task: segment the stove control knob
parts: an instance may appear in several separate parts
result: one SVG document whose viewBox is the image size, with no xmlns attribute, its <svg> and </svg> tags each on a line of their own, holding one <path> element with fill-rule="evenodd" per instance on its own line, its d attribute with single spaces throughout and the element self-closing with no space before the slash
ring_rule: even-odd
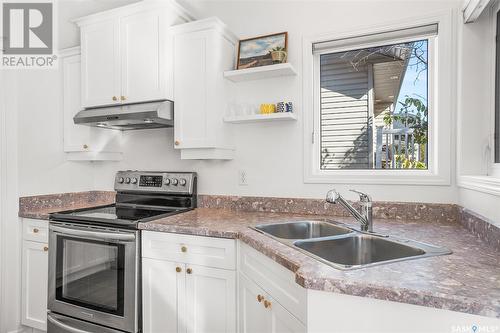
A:
<svg viewBox="0 0 500 333">
<path fill-rule="evenodd" d="M 133 179 L 132 177 L 131 183 L 133 184 L 137 184 L 138 180 L 138 179 L 134 177 Z"/>
<path fill-rule="evenodd" d="M 131 181 L 131 180 L 128 176 L 125 180 L 125 181 L 128 185 Z"/>
<path fill-rule="evenodd" d="M 124 182 L 124 178 L 123 177 L 119 177 L 118 181 L 119 183 L 123 183 Z"/>
<path fill-rule="evenodd" d="M 177 186 L 178 184 L 178 179 L 176 178 L 174 178 L 172 180 L 171 179 L 172 185 Z"/>
<path fill-rule="evenodd" d="M 166 186 L 170 185 L 171 181 L 169 178 L 165 178 L 164 183 Z"/>
<path fill-rule="evenodd" d="M 187 181 L 185 180 L 187 179 L 182 178 L 180 179 L 179 180 L 179 185 L 184 186 L 186 186 Z"/>
</svg>

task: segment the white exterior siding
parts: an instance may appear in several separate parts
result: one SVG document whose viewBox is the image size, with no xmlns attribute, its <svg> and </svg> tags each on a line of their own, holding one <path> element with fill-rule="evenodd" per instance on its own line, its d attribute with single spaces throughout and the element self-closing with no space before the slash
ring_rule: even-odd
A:
<svg viewBox="0 0 500 333">
<path fill-rule="evenodd" d="M 371 143 L 369 120 L 369 99 L 368 92 L 370 88 L 368 66 L 364 64 L 355 68 L 345 59 L 339 59 L 339 54 L 327 54 L 321 56 L 321 68 L 320 72 L 321 88 L 320 102 L 321 112 L 320 132 L 321 146 L 321 164 L 323 169 L 353 168 L 358 169 L 368 168 L 370 163 L 369 150 Z"/>
</svg>

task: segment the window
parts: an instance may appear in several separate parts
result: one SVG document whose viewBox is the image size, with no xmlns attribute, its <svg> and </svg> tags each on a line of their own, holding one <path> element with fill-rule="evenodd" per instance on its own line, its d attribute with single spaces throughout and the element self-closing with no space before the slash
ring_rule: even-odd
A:
<svg viewBox="0 0 500 333">
<path fill-rule="evenodd" d="M 402 169 L 425 170 L 429 168 L 429 87 L 429 72 L 433 40 L 437 35 L 437 24 L 412 29 L 317 43 L 313 45 L 313 50 L 317 75 L 315 85 L 315 98 L 319 100 L 314 111 L 318 142 L 314 147 L 317 151 L 318 165 L 320 170 L 325 172 L 344 169 Z"/>
</svg>

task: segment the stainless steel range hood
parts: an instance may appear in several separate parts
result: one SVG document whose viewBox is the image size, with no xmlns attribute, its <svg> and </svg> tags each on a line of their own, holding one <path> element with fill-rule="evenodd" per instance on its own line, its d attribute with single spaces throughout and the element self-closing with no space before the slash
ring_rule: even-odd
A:
<svg viewBox="0 0 500 333">
<path fill-rule="evenodd" d="M 74 123 L 83 125 L 120 130 L 152 129 L 157 128 L 173 127 L 173 110 L 174 104 L 170 99 L 150 102 L 131 104 L 124 104 L 116 106 L 90 108 L 82 110 L 75 115 L 74 119 Z"/>
</svg>

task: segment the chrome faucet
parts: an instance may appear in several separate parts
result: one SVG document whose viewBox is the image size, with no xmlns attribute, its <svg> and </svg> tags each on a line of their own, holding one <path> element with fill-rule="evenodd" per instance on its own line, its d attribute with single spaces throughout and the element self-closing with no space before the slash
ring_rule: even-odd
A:
<svg viewBox="0 0 500 333">
<path fill-rule="evenodd" d="M 343 198 L 337 191 L 333 189 L 327 192 L 326 199 L 327 202 L 335 204 L 336 203 L 340 203 L 350 214 L 354 216 L 361 226 L 361 231 L 368 232 L 373 232 L 372 209 L 372 200 L 369 194 L 354 190 L 349 190 L 356 193 L 360 196 L 361 212 L 359 211 Z"/>
</svg>

